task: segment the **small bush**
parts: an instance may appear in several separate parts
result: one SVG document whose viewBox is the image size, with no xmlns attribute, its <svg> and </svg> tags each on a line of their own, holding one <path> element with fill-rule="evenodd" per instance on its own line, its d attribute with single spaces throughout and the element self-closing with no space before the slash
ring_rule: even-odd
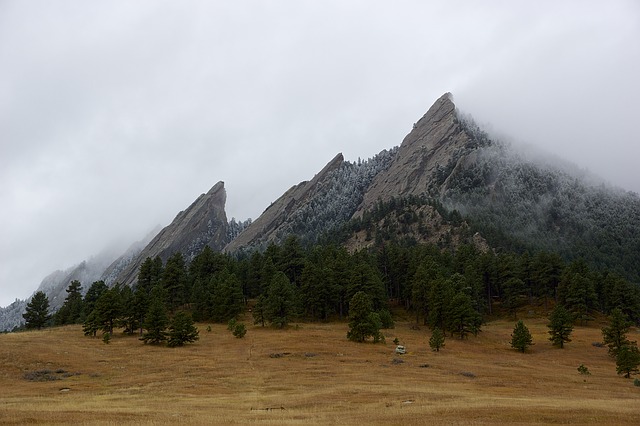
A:
<svg viewBox="0 0 640 426">
<path fill-rule="evenodd" d="M 207 332 L 211 332 L 212 330 L 211 326 L 209 324 L 206 329 Z"/>
<path fill-rule="evenodd" d="M 51 370 L 47 369 L 38 370 L 26 373 L 23 376 L 25 380 L 39 382 L 61 380 L 60 376 L 57 376 L 55 372 Z"/>
<path fill-rule="evenodd" d="M 102 339 L 105 344 L 109 344 L 111 339 L 111 334 L 107 332 L 103 335 L 103 339 Z"/>
<path fill-rule="evenodd" d="M 460 373 L 462 376 L 470 378 L 476 378 L 476 376 L 474 373 L 470 372 L 467 372 L 465 371 Z"/>
<path fill-rule="evenodd" d="M 584 364 L 580 364 L 580 365 L 577 369 L 580 374 L 583 375 L 591 375 L 590 371 L 588 369 Z"/>
<path fill-rule="evenodd" d="M 635 378 L 633 383 L 634 385 L 635 386 L 640 387 L 640 379 L 636 378 Z"/>
<path fill-rule="evenodd" d="M 398 337 L 394 338 L 393 342 L 395 345 L 399 345 L 400 342 L 398 338 L 396 338 Z"/>
<path fill-rule="evenodd" d="M 593 341 L 592 346 L 599 348 L 602 348 L 606 346 L 601 342 L 594 342 Z"/>
<path fill-rule="evenodd" d="M 246 335 L 247 329 L 246 331 L 246 326 L 242 323 L 236 323 L 234 327 L 232 334 L 237 338 L 242 338 Z"/>
</svg>

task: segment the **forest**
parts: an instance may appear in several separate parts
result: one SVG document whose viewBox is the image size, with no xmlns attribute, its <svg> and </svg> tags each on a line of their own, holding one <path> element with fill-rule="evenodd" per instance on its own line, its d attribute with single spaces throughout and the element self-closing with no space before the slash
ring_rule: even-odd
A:
<svg viewBox="0 0 640 426">
<path fill-rule="evenodd" d="M 328 321 L 346 319 L 349 315 L 350 302 L 356 293 L 365 292 L 384 327 L 393 327 L 392 310 L 401 308 L 411 313 L 417 323 L 440 329 L 462 338 L 480 332 L 483 322 L 499 316 L 516 317 L 518 309 L 524 306 L 537 304 L 549 311 L 556 305 L 564 306 L 576 323 L 585 324 L 598 312 L 608 314 L 617 308 L 631 321 L 640 324 L 640 288 L 614 272 L 595 270 L 582 260 L 566 261 L 557 254 L 543 251 L 523 254 L 483 252 L 471 245 L 463 245 L 454 250 L 426 244 L 401 244 L 386 242 L 372 248 L 351 253 L 343 247 L 332 244 L 303 246 L 295 236 L 278 245 L 272 244 L 263 252 L 237 256 L 214 252 L 207 247 L 190 262 L 186 262 L 182 254 L 176 253 L 163 263 L 160 258 L 147 258 L 141 267 L 136 287 L 116 285 L 109 289 L 102 281 L 91 283 L 84 296 L 80 282 L 70 282 L 64 306 L 47 321 L 39 325 L 82 323 L 86 334 L 111 333 L 118 327 L 128 334 L 142 333 L 147 329 L 152 311 L 162 311 L 165 320 L 179 312 L 187 312 L 195 321 L 227 323 L 249 307 L 256 324 L 284 327 L 292 321 Z"/>
</svg>

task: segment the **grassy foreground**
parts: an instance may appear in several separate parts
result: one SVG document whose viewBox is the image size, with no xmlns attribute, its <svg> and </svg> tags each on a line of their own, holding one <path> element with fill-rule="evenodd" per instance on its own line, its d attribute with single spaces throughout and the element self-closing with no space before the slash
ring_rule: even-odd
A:
<svg viewBox="0 0 640 426">
<path fill-rule="evenodd" d="M 412 330 L 410 322 L 398 322 L 394 330 L 385 330 L 387 344 L 358 344 L 347 341 L 345 323 L 303 324 L 285 331 L 250 326 L 245 339 L 235 339 L 224 325 L 213 325 L 211 333 L 205 331 L 206 325 L 200 324 L 200 341 L 182 348 L 144 346 L 136 337 L 114 336 L 110 344 L 83 336 L 80 325 L 38 331 L 0 335 L 0 424 L 250 424 L 489 424 L 500 423 L 523 424 L 640 424 L 640 388 L 615 374 L 615 363 L 604 348 L 593 347 L 592 342 L 601 341 L 600 324 L 575 328 L 572 342 L 560 351 L 549 344 L 545 319 L 524 319 L 536 343 L 526 355 L 510 350 L 509 342 L 514 322 L 502 320 L 486 323 L 480 336 L 463 341 L 449 338 L 440 354 L 428 349 L 429 329 Z M 48 369 L 59 381 L 29 381 L 25 374 Z M 396 335 L 407 348 L 408 354 L 396 357 L 392 341 Z M 580 375 L 576 367 L 584 363 L 593 375 Z M 630 340 L 640 340 L 639 332 L 633 328 Z"/>
</svg>

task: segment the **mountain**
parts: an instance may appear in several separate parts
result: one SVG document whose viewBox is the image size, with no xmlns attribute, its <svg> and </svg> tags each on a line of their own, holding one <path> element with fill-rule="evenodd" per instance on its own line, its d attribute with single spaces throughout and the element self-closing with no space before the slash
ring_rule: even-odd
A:
<svg viewBox="0 0 640 426">
<path fill-rule="evenodd" d="M 140 264 L 148 257 L 159 256 L 163 261 L 176 252 L 182 252 L 188 260 L 200 252 L 207 244 L 214 250 L 219 251 L 236 235 L 245 227 L 248 223 L 227 222 L 225 210 L 226 194 L 223 182 L 218 182 L 205 194 L 200 195 L 186 210 L 179 212 L 171 224 L 159 231 L 155 231 L 142 240 L 133 244 L 120 256 L 108 251 L 80 263 L 63 271 L 56 271 L 44 278 L 38 289 L 46 294 L 49 299 L 51 312 L 57 311 L 62 305 L 66 297 L 66 290 L 71 281 L 77 280 L 82 283 L 85 292 L 94 281 L 102 280 L 110 286 L 118 282 L 129 285 L 135 283 Z M 24 322 L 22 316 L 28 300 L 17 300 L 7 308 L 0 308 L 0 330 L 10 330 Z"/>
<path fill-rule="evenodd" d="M 179 212 L 171 224 L 162 229 L 126 267 L 117 276 L 114 281 L 122 284 L 131 285 L 136 282 L 139 268 L 147 257 L 153 258 L 160 257 L 164 262 L 174 253 L 181 252 L 186 260 L 190 260 L 207 245 L 216 251 L 221 251 L 230 240 L 232 230 L 227 220 L 225 209 L 226 193 L 223 182 L 218 182 L 205 194 L 201 194 L 186 210 Z"/>
<path fill-rule="evenodd" d="M 224 249 L 231 252 L 244 248 L 264 249 L 266 244 L 282 242 L 288 235 L 296 235 L 304 242 L 315 242 L 328 234 L 334 234 L 333 239 L 354 249 L 392 240 L 408 243 L 431 242 L 445 247 L 468 243 L 484 250 L 544 250 L 561 254 L 567 260 L 582 258 L 598 269 L 610 269 L 635 282 L 640 282 L 640 264 L 636 261 L 640 248 L 640 199 L 637 194 L 610 187 L 597 178 L 564 161 L 549 158 L 490 137 L 472 119 L 457 110 L 451 94 L 446 93 L 433 104 L 397 148 L 385 151 L 365 162 L 349 163 L 339 155 L 310 181 L 293 186 Z"/>
<path fill-rule="evenodd" d="M 353 250 L 395 242 L 402 244 L 432 243 L 444 249 L 453 249 L 463 244 L 471 244 L 483 251 L 546 251 L 558 253 L 567 260 L 581 258 L 597 269 L 614 271 L 633 282 L 640 283 L 640 263 L 636 260 L 640 249 L 640 199 L 638 195 L 612 187 L 565 161 L 545 157 L 491 137 L 469 117 L 457 110 L 451 94 L 446 93 L 433 104 L 397 147 L 386 150 L 364 161 L 348 162 L 339 153 L 312 179 L 293 186 L 274 202 L 253 222 L 228 222 L 225 211 L 226 193 L 223 182 L 219 182 L 199 197 L 147 243 L 136 244 L 119 257 L 92 259 L 63 272 L 58 271 L 45 278 L 41 286 L 57 309 L 61 304 L 70 279 L 79 279 L 86 288 L 93 280 L 100 279 L 111 285 L 117 282 L 130 285 L 136 282 L 139 267 L 147 257 L 165 260 L 180 251 L 188 262 L 206 246 L 229 253 L 247 252 L 266 249 L 269 244 L 280 244 L 293 234 L 305 245 L 323 242 L 339 243 Z M 13 328 L 15 313 L 24 308 L 25 302 L 18 301 L 0 311 L 0 325 Z"/>
</svg>

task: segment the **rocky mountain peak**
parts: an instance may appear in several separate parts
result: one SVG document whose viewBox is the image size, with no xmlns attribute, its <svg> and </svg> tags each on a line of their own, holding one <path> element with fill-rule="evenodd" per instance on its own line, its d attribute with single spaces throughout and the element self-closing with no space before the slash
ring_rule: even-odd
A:
<svg viewBox="0 0 640 426">
<path fill-rule="evenodd" d="M 456 108 L 450 93 L 445 93 L 432 105 L 424 116 L 414 125 L 412 130 L 404 139 L 393 162 L 389 168 L 378 174 L 367 191 L 359 208 L 354 216 L 361 216 L 363 211 L 371 209 L 378 200 L 386 201 L 392 197 L 417 196 L 427 194 L 433 186 L 439 168 L 455 165 L 457 154 L 467 145 L 471 138 L 464 130 L 457 115 Z"/>
<path fill-rule="evenodd" d="M 213 186 L 206 194 L 201 194 L 186 210 L 179 212 L 171 224 L 161 230 L 132 262 L 118 275 L 116 281 L 123 284 L 132 285 L 136 280 L 139 267 L 148 256 L 152 258 L 159 256 L 164 262 L 174 253 L 181 252 L 187 260 L 196 255 L 207 245 L 216 251 L 220 251 L 228 243 L 228 223 L 225 211 L 226 197 L 226 191 L 224 187 L 224 182 L 220 181 Z"/>
<path fill-rule="evenodd" d="M 339 152 L 326 166 L 309 181 L 304 181 L 292 187 L 266 209 L 263 214 L 226 246 L 224 250 L 228 252 L 233 252 L 241 248 L 266 246 L 269 242 L 278 242 L 280 237 L 291 233 L 289 219 L 316 196 L 324 183 L 332 172 L 340 168 L 344 163 L 344 156 Z"/>
</svg>

